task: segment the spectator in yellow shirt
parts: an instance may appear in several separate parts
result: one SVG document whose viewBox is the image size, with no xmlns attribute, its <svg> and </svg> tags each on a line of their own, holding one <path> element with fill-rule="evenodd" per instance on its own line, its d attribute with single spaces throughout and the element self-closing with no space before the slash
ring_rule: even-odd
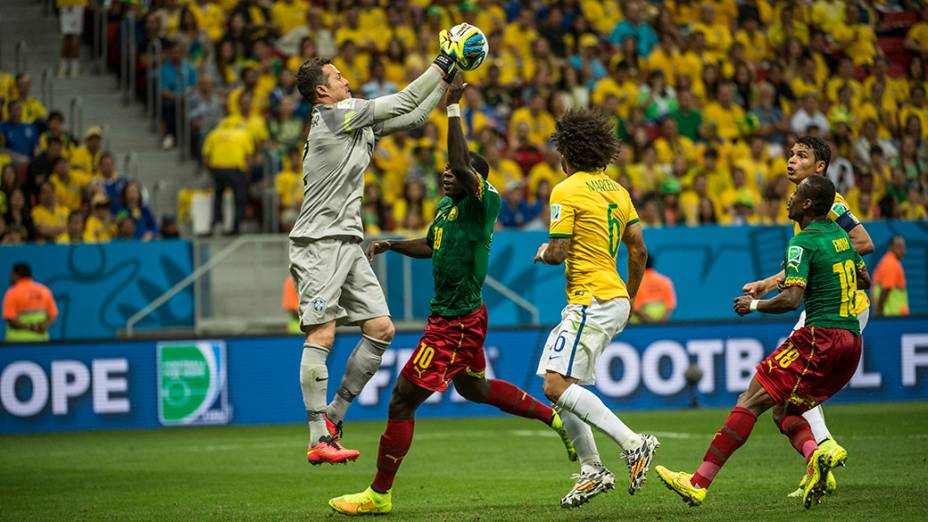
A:
<svg viewBox="0 0 928 522">
<path fill-rule="evenodd" d="M 780 12 L 779 22 L 770 27 L 767 33 L 769 43 L 772 48 L 781 48 L 788 38 L 792 36 L 798 38 L 803 45 L 808 45 L 810 38 L 809 29 L 802 21 L 795 18 L 794 6 L 785 3 Z"/>
<path fill-rule="evenodd" d="M 622 61 L 615 61 L 611 69 L 611 75 L 598 81 L 592 95 L 592 102 L 597 105 L 604 105 L 608 96 L 613 95 L 618 99 L 618 112 L 621 117 L 626 119 L 630 117 L 632 108 L 636 103 L 638 96 L 638 86 L 629 76 L 629 67 L 627 63 Z M 657 51 L 651 55 L 657 55 Z"/>
<path fill-rule="evenodd" d="M 72 211 L 69 215 L 65 231 L 58 235 L 55 241 L 58 244 L 81 244 L 84 240 L 84 214 L 80 211 Z"/>
<path fill-rule="evenodd" d="M 903 108 L 899 118 L 905 132 L 909 130 L 911 125 L 909 121 L 911 117 L 915 117 L 919 121 L 920 135 L 923 138 L 928 138 L 928 104 L 926 104 L 926 96 L 925 87 L 921 85 L 914 85 L 910 92 L 910 103 Z"/>
<path fill-rule="evenodd" d="M 54 188 L 57 201 L 69 211 L 77 210 L 81 207 L 82 197 L 85 188 L 90 184 L 91 176 L 79 171 L 71 171 L 70 166 L 70 162 L 66 158 L 60 157 L 55 160 L 52 173 L 49 178 Z"/>
<path fill-rule="evenodd" d="M 101 127 L 94 126 L 86 130 L 84 137 L 84 145 L 76 148 L 70 156 L 72 170 L 78 170 L 92 177 L 100 174 L 99 169 L 99 161 L 102 154 L 102 138 L 103 132 Z"/>
<path fill-rule="evenodd" d="M 21 73 L 16 75 L 15 81 L 18 98 L 23 101 L 22 112 L 22 122 L 29 124 L 44 121 L 48 114 L 47 110 L 41 101 L 30 95 L 31 79 L 30 75 L 26 73 Z"/>
<path fill-rule="evenodd" d="M 547 147 L 543 153 L 544 160 L 531 168 L 528 177 L 528 191 L 531 195 L 535 194 L 539 186 L 542 182 L 547 181 L 550 187 L 555 186 L 563 177 L 560 159 L 560 154 L 552 147 Z"/>
<path fill-rule="evenodd" d="M 827 101 L 833 103 L 838 101 L 839 90 L 845 85 L 849 85 L 853 92 L 853 103 L 856 105 L 861 98 L 862 92 L 862 85 L 854 78 L 854 66 L 853 62 L 849 56 L 845 55 L 839 59 L 837 70 L 837 75 L 831 78 L 827 83 L 826 89 L 827 97 Z"/>
<path fill-rule="evenodd" d="M 732 42 L 731 29 L 727 26 L 716 20 L 716 12 L 714 4 L 707 2 L 703 2 L 700 7 L 699 14 L 699 21 L 693 25 L 692 32 L 701 32 L 705 38 L 705 52 L 704 59 L 717 62 L 725 59 Z"/>
<path fill-rule="evenodd" d="M 541 94 L 537 93 L 530 98 L 528 105 L 515 110 L 512 115 L 509 124 L 510 139 L 514 138 L 514 133 L 520 123 L 524 122 L 528 123 L 530 130 L 530 139 L 533 144 L 539 147 L 543 147 L 545 143 L 555 131 L 555 120 L 545 108 L 545 99 Z"/>
<path fill-rule="evenodd" d="M 722 83 L 718 85 L 717 96 L 717 101 L 709 102 L 703 111 L 703 120 L 705 125 L 714 126 L 719 138 L 726 140 L 735 140 L 740 135 L 739 126 L 745 117 L 745 112 L 741 107 L 734 103 L 733 88 L 730 84 Z"/>
<path fill-rule="evenodd" d="M 688 137 L 679 135 L 677 121 L 671 116 L 666 116 L 661 123 L 661 137 L 657 138 L 654 144 L 657 155 L 658 162 L 665 164 L 671 164 L 675 156 L 682 156 L 689 161 L 695 161 L 695 145 Z"/>
<path fill-rule="evenodd" d="M 283 35 L 287 33 L 291 30 L 303 24 L 308 7 L 308 3 L 302 0 L 279 0 L 273 3 L 270 12 L 270 19 L 277 35 Z"/>
<path fill-rule="evenodd" d="M 922 5 L 920 12 L 921 20 L 910 28 L 907 33 L 904 43 L 905 47 L 909 50 L 920 55 L 923 60 L 928 60 L 928 2 Z"/>
<path fill-rule="evenodd" d="M 250 167 L 251 156 L 254 152 L 254 141 L 248 130 L 240 123 L 231 118 L 226 118 L 212 131 L 207 135 L 203 148 L 203 157 L 212 175 L 214 182 L 213 227 L 222 223 L 222 201 L 225 188 L 231 188 L 234 194 L 235 210 L 232 233 L 237 235 L 245 209 L 247 184 L 246 171 Z"/>
<path fill-rule="evenodd" d="M 760 28 L 760 22 L 754 15 L 748 15 L 743 19 L 739 29 L 735 34 L 735 41 L 739 42 L 743 45 L 747 59 L 753 63 L 757 63 L 764 59 L 768 58 L 771 54 L 768 48 L 768 40 L 765 34 Z"/>
<path fill-rule="evenodd" d="M 211 41 L 216 42 L 222 37 L 225 30 L 225 15 L 222 8 L 212 0 L 198 0 L 188 6 L 196 19 L 198 26 L 205 31 Z"/>
<path fill-rule="evenodd" d="M 117 233 L 116 225 L 113 221 L 110 211 L 110 201 L 104 194 L 99 194 L 93 197 L 91 204 L 92 210 L 86 221 L 83 238 L 85 242 L 92 243 L 106 243 L 112 241 L 115 237 Z"/>
<path fill-rule="evenodd" d="M 278 198 L 280 213 L 280 224 L 283 231 L 289 232 L 296 220 L 303 197 L 302 163 L 301 159 L 302 153 L 300 148 L 292 148 L 288 155 L 288 160 L 285 164 L 284 169 L 275 176 L 275 188 Z"/>
<path fill-rule="evenodd" d="M 494 187 L 500 187 L 504 188 L 514 182 L 522 182 L 524 177 L 522 172 L 517 163 L 510 159 L 503 157 L 500 151 L 497 147 L 493 146 L 488 148 L 483 152 L 490 168 L 488 180 Z"/>
<path fill-rule="evenodd" d="M 41 185 L 39 189 L 39 202 L 31 211 L 33 224 L 35 228 L 37 239 L 41 240 L 52 241 L 56 239 L 58 235 L 65 231 L 68 219 L 70 213 L 68 209 L 58 204 L 55 194 L 55 189 L 50 181 Z"/>
<path fill-rule="evenodd" d="M 533 42 L 539 37 L 536 30 L 535 15 L 534 11 L 530 9 L 522 8 L 515 23 L 508 23 L 503 31 L 503 41 L 504 45 L 511 48 L 521 57 L 529 57 L 531 54 L 531 47 Z"/>
<path fill-rule="evenodd" d="M 855 66 L 860 66 L 872 63 L 877 54 L 877 36 L 872 26 L 860 21 L 860 7 L 854 2 L 847 2 L 845 8 L 845 22 L 837 24 L 830 33 L 838 44 L 844 47 L 844 52 L 852 58 Z"/>
</svg>

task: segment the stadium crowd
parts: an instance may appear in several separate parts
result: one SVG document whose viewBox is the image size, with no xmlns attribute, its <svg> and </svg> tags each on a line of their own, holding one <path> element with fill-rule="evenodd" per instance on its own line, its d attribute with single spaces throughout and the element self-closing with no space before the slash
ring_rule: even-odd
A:
<svg viewBox="0 0 928 522">
<path fill-rule="evenodd" d="M 548 139 L 559 116 L 573 106 L 598 106 L 614 116 L 624 151 L 607 172 L 630 190 L 645 226 L 787 223 L 785 203 L 791 188 L 785 177 L 785 151 L 798 134 L 826 136 L 834 150 L 828 173 L 860 219 L 925 219 L 928 182 L 928 110 L 926 64 L 928 57 L 928 6 L 901 0 L 880 2 L 729 0 L 606 1 L 586 0 L 542 1 L 360 0 L 157 0 L 112 5 L 109 18 L 135 11 L 139 72 L 151 67 L 152 43 L 162 50 L 158 89 L 161 93 L 163 147 L 189 146 L 213 172 L 217 187 L 233 189 L 237 204 L 235 225 L 246 215 L 261 216 L 260 190 L 274 188 L 279 202 L 281 231 L 288 231 L 302 201 L 302 148 L 310 107 L 295 88 L 295 70 L 310 56 L 329 57 L 350 81 L 355 96 L 370 98 L 397 91 L 429 65 L 441 29 L 465 20 L 485 30 L 491 54 L 481 69 L 468 73 L 463 115 L 470 144 L 490 161 L 492 181 L 505 200 L 498 224 L 500 228 L 547 229 L 550 188 L 561 179 L 560 160 Z M 410 133 L 390 135 L 379 142 L 367 178 L 362 216 L 368 233 L 420 233 L 429 222 L 440 195 L 439 175 L 445 164 L 446 120 L 437 110 L 424 127 Z M 186 85 L 193 89 L 186 107 L 194 130 L 189 143 L 178 143 L 175 104 Z M 75 161 L 56 167 L 105 181 L 103 153 L 95 151 L 86 171 Z M 113 217 L 127 204 L 117 191 L 104 190 Z M 41 205 L 42 187 L 38 183 L 26 196 Z M 49 139 L 43 137 L 31 158 L 47 153 Z M 82 200 L 85 211 L 103 199 L 87 194 Z M 134 219 L 134 235 L 156 233 Z M 16 111 L 15 96 L 8 98 L 4 121 Z M 75 145 L 72 137 L 62 136 L 65 150 Z M 66 188 L 52 185 L 61 201 Z M 137 87 L 141 96 L 147 86 L 143 78 Z M 48 231 L 33 237 L 53 239 Z"/>
<path fill-rule="evenodd" d="M 119 239 L 154 239 L 162 235 L 151 211 L 144 202 L 142 185 L 119 174 L 114 154 L 103 149 L 103 129 L 97 125 L 87 128 L 80 140 L 67 130 L 62 112 L 46 108 L 40 100 L 31 95 L 31 77 L 26 73 L 13 74 L 0 70 L 0 244 L 10 245 L 26 242 L 50 242 L 64 244 L 90 242 L 99 243 Z M 169 226 L 165 237 L 176 236 L 176 227 Z"/>
</svg>

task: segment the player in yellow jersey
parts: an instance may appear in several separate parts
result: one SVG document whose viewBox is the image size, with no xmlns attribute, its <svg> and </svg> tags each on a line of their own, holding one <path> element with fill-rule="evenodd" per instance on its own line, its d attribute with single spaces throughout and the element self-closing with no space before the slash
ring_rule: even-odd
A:
<svg viewBox="0 0 928 522">
<path fill-rule="evenodd" d="M 795 186 L 808 177 L 816 175 L 825 176 L 831 156 L 831 149 L 825 141 L 817 137 L 803 136 L 790 148 L 787 166 L 787 177 Z M 827 216 L 846 231 L 857 253 L 862 256 L 874 252 L 873 242 L 865 228 L 853 214 L 843 196 L 837 192 L 833 204 Z M 834 440 L 826 425 L 820 405 L 802 414 L 812 429 L 813 435 L 820 448 L 828 452 L 834 462 L 842 466 L 847 459 L 847 451 Z M 786 273 L 782 269 L 779 273 L 762 280 L 746 284 L 742 289 L 746 294 L 758 299 L 778 288 Z M 858 318 L 861 334 L 868 322 L 870 301 L 865 291 L 858 290 L 855 300 L 854 312 Z M 834 492 L 837 486 L 833 476 L 829 471 L 828 482 L 828 493 Z M 790 496 L 801 496 L 807 478 L 804 474 L 798 490 L 791 492 Z M 805 325 L 805 311 L 803 311 L 794 329 L 798 330 Z M 798 234 L 800 230 L 797 224 L 793 232 Z"/>
<path fill-rule="evenodd" d="M 555 404 L 580 459 L 581 471 L 573 488 L 560 502 L 566 508 L 579 506 L 597 494 L 614 488 L 615 477 L 601 462 L 593 437 L 591 425 L 604 432 L 620 446 L 629 472 L 629 494 L 635 494 L 643 483 L 654 452 L 660 444 L 654 436 L 632 432 L 595 394 L 583 387 L 594 384 L 597 359 L 613 337 L 624 329 L 645 269 L 647 254 L 637 213 L 627 190 L 607 176 L 604 170 L 619 153 L 620 147 L 611 119 L 600 113 L 587 110 L 571 110 L 557 123 L 554 138 L 567 178 L 556 185 L 551 194 L 550 241 L 540 246 L 534 261 L 556 266 L 566 261 L 567 304 L 562 313 L 562 321 L 549 335 L 536 372 L 544 378 L 544 394 Z M 615 263 L 621 241 L 629 250 L 628 285 L 621 280 Z"/>
</svg>

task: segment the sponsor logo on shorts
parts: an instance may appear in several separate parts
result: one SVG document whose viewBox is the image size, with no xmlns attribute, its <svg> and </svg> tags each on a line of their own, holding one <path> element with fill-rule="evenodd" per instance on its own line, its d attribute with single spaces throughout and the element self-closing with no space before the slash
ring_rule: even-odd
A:
<svg viewBox="0 0 928 522">
<path fill-rule="evenodd" d="M 160 423 L 165 426 L 178 425 L 228 424 L 232 411 L 228 398 L 226 347 L 224 341 L 188 341 L 186 342 L 166 342 L 157 344 L 158 400 L 158 414 Z"/>
<path fill-rule="evenodd" d="M 322 297 L 318 297 L 313 300 L 313 309 L 317 315 L 322 315 L 325 309 L 325 301 Z"/>
</svg>

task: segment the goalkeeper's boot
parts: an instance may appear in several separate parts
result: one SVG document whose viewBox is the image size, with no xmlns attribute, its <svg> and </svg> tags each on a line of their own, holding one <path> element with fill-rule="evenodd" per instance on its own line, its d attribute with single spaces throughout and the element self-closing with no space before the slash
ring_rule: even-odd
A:
<svg viewBox="0 0 928 522">
<path fill-rule="evenodd" d="M 803 490 L 803 495 L 802 497 L 804 508 L 809 509 L 820 503 L 822 499 L 827 493 L 827 478 L 832 468 L 832 462 L 831 455 L 826 451 L 819 447 L 813 454 L 808 462 L 807 480 Z"/>
<path fill-rule="evenodd" d="M 343 420 L 336 423 L 331 420 L 327 415 L 323 414 L 323 420 L 324 420 L 326 429 L 332 439 L 337 442 L 340 441 L 343 435 Z"/>
<path fill-rule="evenodd" d="M 645 480 L 655 450 L 661 446 L 656 436 L 641 433 L 642 443 L 637 449 L 624 451 L 623 456 L 626 462 L 629 473 L 629 484 L 628 491 L 630 495 L 634 495 L 641 487 Z"/>
<path fill-rule="evenodd" d="M 704 501 L 707 494 L 707 489 L 703 488 L 697 488 L 691 483 L 692 475 L 684 472 L 674 472 L 669 470 L 663 466 L 659 465 L 656 468 L 656 472 L 667 488 L 678 494 L 689 506 L 694 507 L 701 505 Z"/>
<path fill-rule="evenodd" d="M 550 426 L 559 436 L 566 449 L 568 458 L 571 461 L 576 461 L 578 457 L 576 451 L 560 417 L 557 411 L 555 409 Z"/>
<path fill-rule="evenodd" d="M 323 436 L 318 443 L 307 448 L 307 460 L 310 464 L 317 465 L 325 463 L 334 464 L 341 463 L 345 463 L 356 460 L 359 456 L 360 452 L 356 450 L 347 449 L 341 446 L 338 441 L 334 440 L 331 436 Z"/>
<path fill-rule="evenodd" d="M 804 474 L 798 488 L 789 494 L 788 497 L 793 498 L 799 498 L 803 496 L 806 485 L 808 481 L 808 474 Z M 836 480 L 832 471 L 830 470 L 827 475 L 826 480 L 826 494 L 831 494 L 835 493 L 837 486 Z"/>
<path fill-rule="evenodd" d="M 599 464 L 594 471 L 586 471 L 572 476 L 576 481 L 573 487 L 562 499 L 560 503 L 562 508 L 569 508 L 578 507 L 587 502 L 598 494 L 614 489 L 615 485 L 615 475 L 603 466 Z"/>
<path fill-rule="evenodd" d="M 391 492 L 379 493 L 369 487 L 362 492 L 354 494 L 350 494 L 330 499 L 328 504 L 335 512 L 351 516 L 366 515 L 384 515 L 392 512 L 392 503 Z"/>
</svg>

